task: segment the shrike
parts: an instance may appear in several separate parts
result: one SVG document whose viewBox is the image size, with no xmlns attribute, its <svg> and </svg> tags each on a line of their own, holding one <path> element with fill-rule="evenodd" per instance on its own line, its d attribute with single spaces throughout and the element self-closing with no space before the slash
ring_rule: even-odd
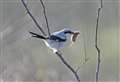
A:
<svg viewBox="0 0 120 82">
<path fill-rule="evenodd" d="M 35 37 L 43 40 L 48 47 L 53 50 L 54 54 L 55 53 L 61 49 L 62 49 L 68 46 L 68 44 L 69 46 L 71 42 L 75 42 L 77 37 L 79 34 L 79 32 L 78 31 L 74 31 L 68 28 L 65 28 L 59 31 L 55 32 L 53 32 L 49 37 L 45 37 L 35 33 L 31 32 L 29 33 L 32 34 L 32 37 Z"/>
</svg>

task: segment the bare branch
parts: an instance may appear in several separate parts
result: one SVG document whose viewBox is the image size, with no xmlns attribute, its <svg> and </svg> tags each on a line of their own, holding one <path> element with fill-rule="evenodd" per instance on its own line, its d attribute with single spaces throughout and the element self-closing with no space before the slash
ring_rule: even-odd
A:
<svg viewBox="0 0 120 82">
<path fill-rule="evenodd" d="M 77 81 L 78 82 L 80 82 L 80 79 L 77 73 L 70 65 L 71 64 L 68 64 L 66 60 L 64 58 L 61 53 L 57 52 L 56 53 L 57 55 L 65 66 L 73 73 Z"/>
<path fill-rule="evenodd" d="M 86 44 L 85 40 L 86 42 L 85 37 L 85 36 L 83 36 L 83 40 L 84 52 L 84 59 L 85 57 L 83 65 L 84 64 L 90 59 L 87 57 Z"/>
<path fill-rule="evenodd" d="M 51 35 L 50 32 L 48 20 L 46 14 L 46 9 L 44 4 L 42 0 L 40 0 L 41 4 L 43 8 L 43 11 L 46 23 L 49 36 Z"/>
<path fill-rule="evenodd" d="M 87 57 L 86 45 L 85 40 L 86 42 L 85 37 L 83 33 L 83 41 L 84 53 L 84 61 L 81 63 L 79 65 L 76 70 L 77 73 L 80 69 L 80 66 L 81 68 L 84 64 L 89 63 L 87 62 L 91 59 Z"/>
<path fill-rule="evenodd" d="M 45 37 L 46 35 L 42 28 L 38 23 L 34 17 L 29 10 L 25 2 L 23 1 L 25 0 L 21 0 L 21 1 L 25 8 L 27 12 L 34 22 L 35 24 L 42 33 Z"/>
<path fill-rule="evenodd" d="M 103 0 L 100 0 L 101 3 L 99 4 L 101 4 L 100 7 L 101 8 L 103 8 Z"/>
<path fill-rule="evenodd" d="M 100 81 L 99 80 L 99 72 L 100 68 L 101 56 L 100 58 L 101 54 L 100 56 L 100 50 L 98 46 L 98 28 L 99 24 L 100 12 L 103 6 L 102 1 L 103 0 L 100 0 L 100 6 L 97 11 L 97 18 L 96 27 L 95 40 L 95 47 L 97 51 L 98 59 L 97 57 L 97 62 L 96 75 L 96 82 Z"/>
<path fill-rule="evenodd" d="M 87 64 L 87 63 L 89 59 L 90 58 L 87 58 L 84 60 L 85 61 L 80 64 L 79 65 L 76 70 L 77 73 L 80 69 L 80 67 L 81 67 L 86 64 Z"/>
</svg>

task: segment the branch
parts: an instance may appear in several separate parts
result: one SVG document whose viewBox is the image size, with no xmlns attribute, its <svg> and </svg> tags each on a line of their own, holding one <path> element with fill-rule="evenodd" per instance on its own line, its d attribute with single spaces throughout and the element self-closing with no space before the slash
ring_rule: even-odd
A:
<svg viewBox="0 0 120 82">
<path fill-rule="evenodd" d="M 100 15 L 100 12 L 103 6 L 102 4 L 102 0 L 99 1 L 101 1 L 100 5 L 101 4 L 97 11 L 97 18 L 96 27 L 95 40 L 95 47 L 97 51 L 98 59 L 97 57 L 97 62 L 96 75 L 96 82 L 98 82 L 99 78 L 99 72 L 100 68 L 101 56 L 100 58 L 101 54 L 100 56 L 100 50 L 98 46 L 98 28 Z"/>
<path fill-rule="evenodd" d="M 42 0 L 40 0 L 41 4 L 43 8 L 43 11 L 46 23 L 49 36 L 51 35 L 50 32 L 48 20 L 46 14 L 46 9 L 44 4 Z"/>
<path fill-rule="evenodd" d="M 87 57 L 86 44 L 85 36 L 83 36 L 83 40 L 84 52 L 84 59 L 85 57 L 84 61 L 83 65 L 84 64 L 90 59 Z M 83 33 L 83 35 L 84 35 L 84 34 Z"/>
<path fill-rule="evenodd" d="M 27 12 L 32 19 L 35 24 L 42 33 L 42 34 L 46 36 L 46 35 L 42 28 L 38 23 L 34 17 L 29 10 L 25 2 L 23 1 L 25 0 L 21 0 L 21 1 L 25 8 Z"/>
<path fill-rule="evenodd" d="M 84 34 L 82 34 L 83 38 L 83 42 L 84 52 L 84 61 L 81 63 L 79 65 L 76 70 L 77 73 L 79 71 L 80 67 L 87 63 L 90 59 L 91 58 L 87 57 L 86 45 L 85 40 L 86 42 Z"/>
<path fill-rule="evenodd" d="M 77 81 L 78 82 L 80 82 L 80 79 L 77 73 L 67 62 L 64 58 L 61 53 L 57 52 L 56 53 L 57 55 L 65 66 L 73 73 Z"/>
</svg>

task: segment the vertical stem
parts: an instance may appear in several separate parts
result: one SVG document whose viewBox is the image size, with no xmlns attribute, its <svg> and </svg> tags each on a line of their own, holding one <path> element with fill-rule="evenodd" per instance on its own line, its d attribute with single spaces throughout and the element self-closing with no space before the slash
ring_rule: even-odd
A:
<svg viewBox="0 0 120 82">
<path fill-rule="evenodd" d="M 85 37 L 83 33 L 83 40 L 84 52 L 84 59 L 85 57 L 84 63 L 86 63 L 88 59 L 87 56 L 86 48 L 86 44 L 85 40 L 86 42 Z"/>
<path fill-rule="evenodd" d="M 100 81 L 99 80 L 99 72 L 100 68 L 101 56 L 100 58 L 101 54 L 100 56 L 100 50 L 98 46 L 98 28 L 99 24 L 98 26 L 99 22 L 99 17 L 100 19 L 99 15 L 100 17 L 100 12 L 103 6 L 102 4 L 102 0 L 100 0 L 100 7 L 98 8 L 97 17 L 96 27 L 95 40 L 95 47 L 97 51 L 97 62 L 96 75 L 96 82 Z"/>
</svg>

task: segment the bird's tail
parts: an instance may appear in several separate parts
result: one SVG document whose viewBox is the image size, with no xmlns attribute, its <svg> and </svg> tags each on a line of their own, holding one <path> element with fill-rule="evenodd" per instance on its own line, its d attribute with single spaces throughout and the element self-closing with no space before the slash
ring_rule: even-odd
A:
<svg viewBox="0 0 120 82">
<path fill-rule="evenodd" d="M 32 36 L 32 37 L 41 38 L 39 39 L 44 39 L 44 40 L 48 38 L 41 35 L 35 34 L 37 33 L 29 32 Z"/>
</svg>

